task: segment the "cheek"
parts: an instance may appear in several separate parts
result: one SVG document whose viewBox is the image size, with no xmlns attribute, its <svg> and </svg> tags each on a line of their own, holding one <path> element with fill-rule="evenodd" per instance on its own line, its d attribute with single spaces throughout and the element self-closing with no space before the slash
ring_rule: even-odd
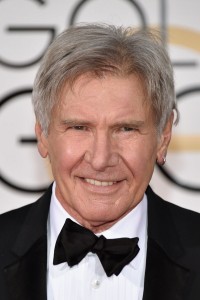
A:
<svg viewBox="0 0 200 300">
<path fill-rule="evenodd" d="M 146 142 L 137 143 L 133 144 L 128 147 L 124 148 L 123 154 L 123 158 L 127 165 L 133 176 L 143 176 L 145 177 L 147 171 L 151 172 L 153 169 L 155 164 L 156 158 L 156 152 L 157 146 L 156 148 L 156 143 L 149 141 L 148 143 Z"/>
<path fill-rule="evenodd" d="M 85 151 L 83 146 L 80 145 L 76 143 L 61 141 L 63 142 L 55 143 L 53 147 L 51 147 L 52 151 L 49 153 L 50 159 L 52 162 L 52 168 L 54 168 L 65 171 L 66 172 L 71 170 L 81 161 L 84 156 Z"/>
</svg>

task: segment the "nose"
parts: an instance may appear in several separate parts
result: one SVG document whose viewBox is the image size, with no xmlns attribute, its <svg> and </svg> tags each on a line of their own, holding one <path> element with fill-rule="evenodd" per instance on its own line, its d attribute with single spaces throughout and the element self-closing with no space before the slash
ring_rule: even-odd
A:
<svg viewBox="0 0 200 300">
<path fill-rule="evenodd" d="M 91 165 L 94 170 L 99 171 L 104 171 L 107 167 L 112 167 L 118 164 L 119 160 L 119 155 L 117 152 L 117 148 L 114 142 L 110 136 L 104 132 L 102 132 L 97 134 L 93 137 L 93 141 L 92 144 L 85 153 L 85 161 Z"/>
</svg>

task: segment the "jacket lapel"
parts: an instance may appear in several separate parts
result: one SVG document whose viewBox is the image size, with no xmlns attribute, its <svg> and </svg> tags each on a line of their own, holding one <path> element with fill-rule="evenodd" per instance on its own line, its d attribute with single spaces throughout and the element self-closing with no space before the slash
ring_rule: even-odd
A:
<svg viewBox="0 0 200 300">
<path fill-rule="evenodd" d="M 25 217 L 24 223 L 19 235 L 16 237 L 16 241 L 11 253 L 9 261 L 4 269 L 4 274 L 10 296 L 9 300 L 43 300 L 47 299 L 46 290 L 47 255 L 47 222 L 51 193 L 51 186 L 46 193 L 35 203 L 31 205 L 29 210 Z"/>
<path fill-rule="evenodd" d="M 156 195 L 153 192 L 149 187 L 147 191 L 148 203 L 148 235 L 147 256 L 145 278 L 144 291 L 143 300 L 183 300 L 185 295 L 185 288 L 190 276 L 189 270 L 182 265 L 178 263 L 179 259 L 184 254 L 184 250 L 178 238 L 177 232 L 176 232 L 173 219 L 168 208 L 168 203 L 161 199 Z M 170 235 L 170 244 L 168 239 Z"/>
<path fill-rule="evenodd" d="M 36 300 L 34 299 L 41 300 L 46 300 L 46 239 L 44 238 L 39 240 L 37 244 L 33 245 L 32 249 L 27 252 L 23 257 L 18 259 L 13 263 L 9 266 L 4 269 L 4 272 L 10 295 L 10 299 L 15 300 Z"/>
<path fill-rule="evenodd" d="M 181 300 L 185 299 L 184 294 L 186 283 L 189 278 L 189 271 L 183 267 L 170 260 L 170 259 L 156 243 L 154 240 L 149 239 L 148 242 L 147 258 L 146 265 L 145 281 L 144 290 L 143 300 Z"/>
</svg>

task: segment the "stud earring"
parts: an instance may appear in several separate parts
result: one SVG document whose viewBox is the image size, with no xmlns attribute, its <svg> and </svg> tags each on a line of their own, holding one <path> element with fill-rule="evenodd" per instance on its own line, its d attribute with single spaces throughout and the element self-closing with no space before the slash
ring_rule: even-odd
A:
<svg viewBox="0 0 200 300">
<path fill-rule="evenodd" d="M 166 157 L 164 156 L 163 155 L 161 163 L 157 157 L 157 160 L 156 161 L 158 165 L 163 166 L 166 162 Z"/>
<path fill-rule="evenodd" d="M 162 165 L 164 165 L 166 162 L 166 157 L 163 157 Z"/>
</svg>

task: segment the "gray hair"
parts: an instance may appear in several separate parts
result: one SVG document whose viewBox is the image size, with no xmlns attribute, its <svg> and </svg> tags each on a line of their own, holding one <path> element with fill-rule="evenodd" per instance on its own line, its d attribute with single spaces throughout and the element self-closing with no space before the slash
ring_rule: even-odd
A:
<svg viewBox="0 0 200 300">
<path fill-rule="evenodd" d="M 161 133 L 173 110 L 178 113 L 175 97 L 173 74 L 172 66 L 168 55 L 160 40 L 153 34 L 146 30 L 141 30 L 135 31 L 131 28 L 116 27 L 111 25 L 99 24 L 87 24 L 70 28 L 59 35 L 49 47 L 43 59 L 34 83 L 32 98 L 36 119 L 41 125 L 43 131 L 47 135 L 51 117 L 52 108 L 57 105 L 61 95 L 63 87 L 68 84 L 72 87 L 76 79 L 81 75 L 88 73 L 94 76 L 99 77 L 107 73 L 119 76 L 127 76 L 133 74 L 137 74 L 141 79 L 143 83 L 149 105 L 154 114 L 155 122 L 158 132 Z"/>
</svg>

